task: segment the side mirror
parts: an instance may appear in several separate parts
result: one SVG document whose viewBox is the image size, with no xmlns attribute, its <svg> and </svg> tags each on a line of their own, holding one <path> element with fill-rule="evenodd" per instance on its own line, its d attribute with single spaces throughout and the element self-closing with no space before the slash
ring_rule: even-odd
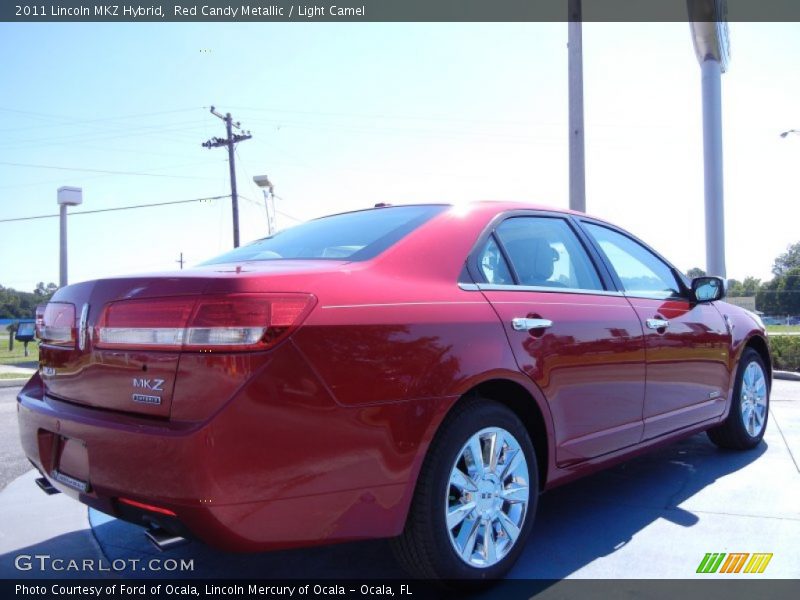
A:
<svg viewBox="0 0 800 600">
<path fill-rule="evenodd" d="M 702 303 L 720 300 L 725 297 L 725 284 L 724 280 L 718 277 L 706 276 L 694 278 L 692 281 L 692 291 L 696 301 Z"/>
</svg>

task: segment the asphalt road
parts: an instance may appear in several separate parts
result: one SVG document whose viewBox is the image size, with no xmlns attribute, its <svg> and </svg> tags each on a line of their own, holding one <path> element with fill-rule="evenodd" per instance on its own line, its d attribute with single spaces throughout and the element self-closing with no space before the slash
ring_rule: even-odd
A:
<svg viewBox="0 0 800 600">
<path fill-rule="evenodd" d="M 10 388 L 0 388 L 0 490 L 4 489 L 8 483 L 31 468 L 30 464 L 23 454 L 20 446 L 16 410 L 16 395 L 21 388 L 14 387 Z"/>
</svg>

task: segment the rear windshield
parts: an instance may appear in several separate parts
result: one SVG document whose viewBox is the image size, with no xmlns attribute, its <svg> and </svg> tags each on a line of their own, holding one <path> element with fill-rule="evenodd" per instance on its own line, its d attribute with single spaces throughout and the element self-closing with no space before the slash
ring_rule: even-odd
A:
<svg viewBox="0 0 800 600">
<path fill-rule="evenodd" d="M 370 259 L 395 243 L 419 226 L 447 208 L 442 205 L 388 207 L 341 214 L 316 219 L 276 233 L 270 237 L 262 239 L 202 263 L 207 265 L 224 263 L 289 259 L 323 259 L 357 261 Z"/>
</svg>

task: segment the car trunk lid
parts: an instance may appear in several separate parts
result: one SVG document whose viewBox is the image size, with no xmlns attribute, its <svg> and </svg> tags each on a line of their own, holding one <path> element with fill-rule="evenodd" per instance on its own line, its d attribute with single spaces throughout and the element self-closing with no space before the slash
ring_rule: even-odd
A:
<svg viewBox="0 0 800 600">
<path fill-rule="evenodd" d="M 291 291 L 343 265 L 337 261 L 277 261 L 271 264 L 217 265 L 173 273 L 106 279 L 80 283 L 61 288 L 48 305 L 41 329 L 44 336 L 40 351 L 40 370 L 46 393 L 55 398 L 92 407 L 138 414 L 158 418 L 169 418 L 181 353 L 210 351 L 236 352 L 267 349 L 292 332 L 312 309 L 316 299 L 310 294 Z M 142 326 L 142 312 L 146 321 L 148 312 L 160 311 L 166 326 Z M 127 312 L 122 317 L 118 307 L 125 307 Z M 187 323 L 190 315 L 194 326 Z M 266 325 L 261 330 L 255 324 Z"/>
</svg>

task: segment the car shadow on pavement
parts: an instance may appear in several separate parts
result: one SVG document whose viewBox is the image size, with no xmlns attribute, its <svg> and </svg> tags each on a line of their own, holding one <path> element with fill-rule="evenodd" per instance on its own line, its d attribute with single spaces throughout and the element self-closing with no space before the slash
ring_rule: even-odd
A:
<svg viewBox="0 0 800 600">
<path fill-rule="evenodd" d="M 93 568 L 99 566 L 99 555 L 91 530 L 79 530 L 60 535 L 47 540 L 0 555 L 0 579 L 78 578 L 93 578 L 105 576 L 107 573 L 82 568 L 84 559 L 94 560 Z M 76 560 L 74 568 L 70 568 L 69 560 Z M 56 560 L 61 560 L 61 562 L 52 563 Z"/>
<path fill-rule="evenodd" d="M 719 450 L 703 435 L 698 435 L 544 494 L 541 498 L 532 536 L 510 578 L 561 580 L 598 558 L 611 554 L 629 542 L 635 534 L 659 518 L 665 518 L 683 527 L 691 527 L 699 521 L 699 516 L 680 508 L 680 504 L 717 480 L 746 466 L 767 451 L 766 442 L 750 452 L 730 452 Z M 255 554 L 235 554 L 218 551 L 196 541 L 161 552 L 146 540 L 142 528 L 91 510 L 89 514 L 94 537 L 102 550 L 106 566 L 125 566 L 113 574 L 124 577 L 309 579 L 394 579 L 407 577 L 394 560 L 387 540 L 378 540 Z M 63 535 L 39 544 L 0 556 L 0 577 L 52 576 L 85 577 L 114 575 L 108 571 L 98 573 L 17 571 L 13 564 L 18 555 L 48 554 L 54 558 L 88 558 L 96 554 L 91 532 L 84 530 Z M 180 571 L 181 559 L 191 562 L 191 569 Z"/>
<path fill-rule="evenodd" d="M 520 559 L 509 575 L 513 578 L 538 579 L 563 579 L 598 558 L 612 554 L 631 541 L 634 535 L 658 519 L 664 519 L 683 527 L 692 527 L 700 521 L 697 515 L 680 507 L 682 503 L 719 479 L 741 469 L 756 460 L 767 451 L 768 445 L 763 440 L 755 449 L 745 452 L 720 450 L 704 434 L 699 434 L 549 492 L 541 497 L 532 535 Z"/>
</svg>

